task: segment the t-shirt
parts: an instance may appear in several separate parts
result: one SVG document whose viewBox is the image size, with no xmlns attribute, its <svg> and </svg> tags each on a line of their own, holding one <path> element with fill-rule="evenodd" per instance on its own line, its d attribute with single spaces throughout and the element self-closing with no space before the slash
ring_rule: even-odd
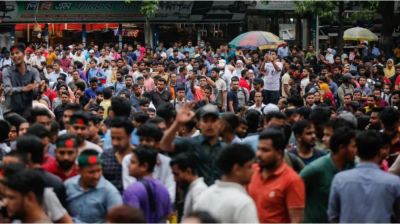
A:
<svg viewBox="0 0 400 224">
<path fill-rule="evenodd" d="M 259 165 L 255 164 L 253 167 L 254 172 L 249 185 L 248 186 L 248 190 L 249 194 L 256 203 L 259 219 L 261 223 L 290 223 L 289 209 L 300 208 L 305 208 L 305 190 L 303 181 L 297 173 L 285 163 L 282 163 L 274 173 L 265 180 L 261 177 L 261 171 Z"/>
<path fill-rule="evenodd" d="M 282 77 L 282 87 L 281 85 L 282 92 L 282 96 L 287 98 L 288 96 L 284 90 L 284 85 L 288 85 L 288 90 L 290 90 L 290 89 L 289 83 L 290 77 L 289 73 L 285 73 Z"/>
<path fill-rule="evenodd" d="M 304 158 L 300 156 L 296 148 L 297 147 L 293 147 L 289 152 L 295 155 L 301 159 L 304 163 L 306 165 L 307 165 L 313 161 L 327 154 L 327 152 L 325 151 L 320 150 L 315 148 L 311 149 L 313 150 L 313 152 L 312 156 L 308 158 Z"/>
<path fill-rule="evenodd" d="M 263 77 L 264 81 L 264 89 L 271 91 L 279 91 L 280 85 L 281 71 L 276 71 L 272 63 L 270 62 L 269 62 L 265 64 L 266 75 Z M 282 70 L 283 64 L 280 62 L 276 62 L 276 63 L 280 69 L 281 70 Z"/>
<path fill-rule="evenodd" d="M 223 79 L 219 78 L 219 79 L 215 81 L 216 88 L 214 88 L 214 94 L 216 98 L 216 101 L 217 105 L 221 105 L 223 101 L 222 95 L 223 97 L 223 92 L 227 91 L 227 87 L 225 81 Z"/>
</svg>

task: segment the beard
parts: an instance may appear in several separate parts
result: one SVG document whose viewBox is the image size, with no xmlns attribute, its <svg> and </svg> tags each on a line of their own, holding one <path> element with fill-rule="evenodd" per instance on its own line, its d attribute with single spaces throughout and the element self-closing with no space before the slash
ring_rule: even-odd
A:
<svg viewBox="0 0 400 224">
<path fill-rule="evenodd" d="M 278 164 L 278 162 L 276 158 L 275 158 L 271 161 L 267 163 L 266 163 L 259 158 L 258 159 L 258 163 L 262 170 L 272 170 L 276 168 Z"/>
<path fill-rule="evenodd" d="M 62 170 L 66 171 L 70 170 L 75 163 L 74 161 L 57 161 L 58 167 Z"/>
</svg>

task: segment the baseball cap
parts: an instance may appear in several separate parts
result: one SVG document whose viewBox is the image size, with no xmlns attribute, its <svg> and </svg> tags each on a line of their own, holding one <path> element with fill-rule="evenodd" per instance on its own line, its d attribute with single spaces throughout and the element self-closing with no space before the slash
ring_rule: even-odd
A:
<svg viewBox="0 0 400 224">
<path fill-rule="evenodd" d="M 200 118 L 202 118 L 209 115 L 216 116 L 214 117 L 219 117 L 219 111 L 217 107 L 217 106 L 210 104 L 208 104 L 206 105 L 200 109 Z"/>
</svg>

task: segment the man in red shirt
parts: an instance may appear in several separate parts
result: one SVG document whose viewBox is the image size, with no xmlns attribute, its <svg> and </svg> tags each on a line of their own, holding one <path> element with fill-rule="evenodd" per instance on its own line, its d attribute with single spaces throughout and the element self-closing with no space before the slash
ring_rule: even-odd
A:
<svg viewBox="0 0 400 224">
<path fill-rule="evenodd" d="M 287 142 L 285 135 L 280 129 L 270 128 L 263 131 L 260 135 L 258 148 L 256 153 L 259 163 L 254 165 L 254 172 L 250 183 L 248 186 L 248 191 L 250 195 L 255 201 L 260 222 L 263 223 L 300 223 L 303 221 L 305 204 L 305 190 L 304 183 L 297 173 L 291 168 L 283 162 L 284 158 L 284 152 Z"/>
<path fill-rule="evenodd" d="M 64 181 L 69 178 L 78 175 L 78 168 L 75 162 L 78 155 L 78 142 L 75 136 L 71 134 L 64 134 L 59 136 L 56 142 L 57 147 L 55 151 L 55 158 L 57 159 L 51 162 L 42 167 L 47 171 L 59 177 Z"/>
<path fill-rule="evenodd" d="M 243 88 L 246 88 L 250 93 L 251 89 L 251 88 L 248 81 L 249 79 L 249 70 L 245 69 L 241 71 L 241 77 L 239 82 L 239 86 Z"/>
</svg>

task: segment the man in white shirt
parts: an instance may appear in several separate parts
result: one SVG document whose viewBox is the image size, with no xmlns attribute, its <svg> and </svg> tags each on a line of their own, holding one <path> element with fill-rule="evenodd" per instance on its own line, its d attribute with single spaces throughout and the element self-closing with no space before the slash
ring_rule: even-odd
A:
<svg viewBox="0 0 400 224">
<path fill-rule="evenodd" d="M 279 100 L 280 95 L 279 91 L 280 87 L 280 80 L 281 76 L 280 76 L 283 66 L 283 64 L 277 59 L 277 55 L 275 51 L 271 51 L 268 55 L 268 52 L 264 57 L 265 62 L 263 70 L 265 71 L 265 76 L 263 77 L 264 81 L 264 87 L 266 91 L 269 103 L 277 104 Z"/>
<path fill-rule="evenodd" d="M 82 63 L 83 67 L 86 68 L 86 59 L 84 54 L 82 54 L 82 50 L 81 49 L 77 49 L 77 51 L 73 57 L 73 62 L 74 62 L 78 61 Z"/>
<path fill-rule="evenodd" d="M 260 112 L 261 113 L 262 113 L 262 109 L 266 106 L 263 102 L 262 92 L 255 92 L 254 98 L 255 102 L 255 104 L 254 104 L 247 109 L 251 110 L 249 109 L 254 109 Z"/>
<path fill-rule="evenodd" d="M 210 187 L 201 194 L 194 206 L 194 211 L 205 211 L 210 213 L 215 218 L 222 223 L 258 223 L 259 221 L 255 204 L 252 198 L 248 195 L 244 186 L 248 184 L 250 181 L 252 173 L 252 165 L 254 161 L 255 153 L 248 145 L 233 144 L 227 146 L 221 153 L 217 160 L 217 165 L 223 174 L 221 180 L 217 180 L 215 184 Z"/>
<path fill-rule="evenodd" d="M 193 212 L 193 207 L 199 197 L 203 191 L 204 191 L 209 187 L 205 183 L 202 177 L 198 177 L 195 167 L 193 163 L 193 160 L 189 154 L 182 153 L 176 156 L 171 160 L 170 165 L 176 182 L 180 187 L 186 191 L 184 203 L 183 214 L 182 218 L 186 217 Z"/>
</svg>

